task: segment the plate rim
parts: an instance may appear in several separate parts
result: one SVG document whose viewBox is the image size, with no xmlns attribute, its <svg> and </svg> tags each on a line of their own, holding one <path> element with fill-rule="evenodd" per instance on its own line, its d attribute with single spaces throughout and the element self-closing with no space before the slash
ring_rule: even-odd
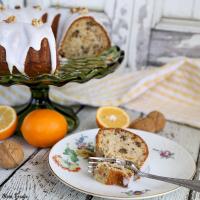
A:
<svg viewBox="0 0 200 200">
<path fill-rule="evenodd" d="M 94 128 L 92 129 L 88 129 L 80 131 L 73 133 L 59 141 L 51 148 L 49 153 L 48 160 L 48 165 L 50 170 L 56 178 L 60 181 L 65 185 L 75 190 L 85 194 L 87 195 L 91 195 L 97 197 L 110 199 L 123 200 L 127 199 L 132 200 L 137 200 L 146 199 L 163 196 L 168 194 L 174 192 L 182 187 L 183 186 L 175 186 L 175 188 L 168 191 L 159 193 L 154 195 L 143 196 L 127 197 L 122 197 L 103 195 L 94 193 L 83 190 L 72 185 L 63 180 L 55 173 L 51 167 L 50 162 L 50 154 L 54 147 L 59 143 L 64 140 L 68 137 L 72 137 L 75 134 L 88 131 L 97 131 L 100 129 L 98 128 Z M 156 135 L 157 137 L 160 137 L 170 141 L 181 147 L 181 148 L 187 152 L 191 159 L 194 165 L 194 172 L 193 170 L 192 175 L 189 179 L 190 181 L 193 178 L 196 172 L 196 165 L 194 160 L 192 156 L 183 146 L 172 140 L 168 138 L 166 138 L 160 135 Z M 141 130 L 135 129 L 126 128 L 126 130 L 143 132 L 149 134 L 155 135 L 154 133 L 149 132 Z"/>
</svg>

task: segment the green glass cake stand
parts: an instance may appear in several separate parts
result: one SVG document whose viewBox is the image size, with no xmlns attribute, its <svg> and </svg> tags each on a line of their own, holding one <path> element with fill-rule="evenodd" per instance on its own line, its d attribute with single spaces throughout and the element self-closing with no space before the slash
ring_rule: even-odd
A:
<svg viewBox="0 0 200 200">
<path fill-rule="evenodd" d="M 25 75 L 20 74 L 16 74 L 0 76 L 0 85 L 6 86 L 17 85 L 25 85 L 29 87 L 31 92 L 31 97 L 30 101 L 26 104 L 15 107 L 18 114 L 19 122 L 19 128 L 23 120 L 26 115 L 30 112 L 36 109 L 41 108 L 46 108 L 56 110 L 65 116 L 67 121 L 68 121 L 69 131 L 73 130 L 78 126 L 79 122 L 78 118 L 71 107 L 64 106 L 57 103 L 51 101 L 49 97 L 49 86 L 52 85 L 60 87 L 70 82 L 74 82 L 83 83 L 88 81 L 94 78 L 101 78 L 111 73 L 120 65 L 124 58 L 124 51 L 120 50 L 120 47 L 114 46 L 109 49 L 97 57 L 74 59 L 62 60 L 60 63 L 60 69 L 53 74 L 45 74 L 32 78 Z"/>
</svg>

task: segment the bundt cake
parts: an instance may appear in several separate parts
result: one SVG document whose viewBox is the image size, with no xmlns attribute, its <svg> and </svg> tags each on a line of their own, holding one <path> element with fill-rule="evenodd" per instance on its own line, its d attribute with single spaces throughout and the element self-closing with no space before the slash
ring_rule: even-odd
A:
<svg viewBox="0 0 200 200">
<path fill-rule="evenodd" d="M 57 67 L 57 57 L 56 44 L 54 36 L 51 28 L 47 24 L 43 24 L 41 21 L 33 20 L 33 24 L 31 24 L 20 22 L 15 22 L 15 17 L 12 16 L 4 21 L 0 22 L 0 74 L 3 75 L 13 73 L 20 73 L 25 74 L 32 77 L 46 73 L 54 73 Z"/>
<path fill-rule="evenodd" d="M 105 50 L 110 47 L 111 43 L 107 33 L 101 23 L 97 22 L 94 17 L 90 15 L 86 9 L 82 13 L 82 9 L 73 9 L 49 8 L 43 9 L 39 6 L 24 8 L 17 7 L 14 9 L 7 9 L 0 5 L 0 75 L 15 73 L 20 73 L 25 74 L 31 77 L 37 76 L 46 73 L 54 73 L 58 65 L 58 54 L 65 58 L 77 58 L 91 56 L 96 56 Z"/>
<path fill-rule="evenodd" d="M 102 157 L 115 158 L 132 161 L 138 169 L 140 169 L 148 156 L 148 146 L 142 138 L 135 134 L 129 131 L 123 129 L 117 128 L 107 128 L 103 129 L 100 129 L 96 137 L 96 156 Z M 98 164 L 94 171 L 94 178 L 99 181 L 105 184 L 113 184 L 125 187 L 127 186 L 130 179 L 133 174 L 133 172 L 122 167 L 116 164 L 112 164 L 103 162 Z"/>
</svg>

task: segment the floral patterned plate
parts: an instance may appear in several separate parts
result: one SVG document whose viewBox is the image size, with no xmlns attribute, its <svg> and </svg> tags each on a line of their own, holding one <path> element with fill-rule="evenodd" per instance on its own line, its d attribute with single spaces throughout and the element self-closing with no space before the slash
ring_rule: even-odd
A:
<svg viewBox="0 0 200 200">
<path fill-rule="evenodd" d="M 51 169 L 58 179 L 68 186 L 74 188 L 74 189 L 84 193 L 100 197 L 115 199 L 141 199 L 159 196 L 169 193 L 179 188 L 178 186 L 158 181 L 145 178 L 142 178 L 136 181 L 131 181 L 131 182 L 128 188 L 124 188 L 117 186 L 110 186 L 102 184 L 94 180 L 92 176 L 87 171 L 87 159 L 83 159 L 94 152 L 95 137 L 99 129 L 91 129 L 68 136 L 56 144 L 51 150 L 49 157 L 49 164 Z M 137 134 L 145 140 L 149 149 L 149 156 L 142 169 L 143 171 L 159 175 L 171 177 L 190 179 L 192 178 L 195 172 L 195 162 L 191 156 L 183 147 L 172 141 L 163 137 L 143 131 L 129 129 L 133 132 Z"/>
</svg>

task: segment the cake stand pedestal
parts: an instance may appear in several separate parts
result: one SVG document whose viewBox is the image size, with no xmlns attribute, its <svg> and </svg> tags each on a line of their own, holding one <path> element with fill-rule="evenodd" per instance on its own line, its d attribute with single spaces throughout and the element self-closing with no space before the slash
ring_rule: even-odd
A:
<svg viewBox="0 0 200 200">
<path fill-rule="evenodd" d="M 61 60 L 60 68 L 53 74 L 45 74 L 32 78 L 26 76 L 22 74 L 16 74 L 0 76 L 0 85 L 6 86 L 17 85 L 25 85 L 29 87 L 31 92 L 31 97 L 30 101 L 26 104 L 15 107 L 18 115 L 19 121 L 18 131 L 20 132 L 21 123 L 26 115 L 30 112 L 36 109 L 42 108 L 46 108 L 55 110 L 64 115 L 68 123 L 69 132 L 73 131 L 78 125 L 79 119 L 73 111 L 71 107 L 63 106 L 51 101 L 49 97 L 49 86 L 52 85 L 59 87 L 64 85 L 70 82 L 74 82 L 83 83 L 88 81 L 94 78 L 101 78 L 111 73 L 120 65 L 124 58 L 124 52 L 118 47 L 114 46 L 97 57 L 76 59 Z"/>
<path fill-rule="evenodd" d="M 15 107 L 16 111 L 18 115 L 19 128 L 21 125 L 23 121 L 23 120 L 28 113 L 36 109 L 52 109 L 57 111 L 63 115 L 66 119 L 68 123 L 68 127 L 69 131 L 71 131 L 75 129 L 78 126 L 79 122 L 78 118 L 71 107 L 60 105 L 50 100 L 49 95 L 49 86 L 42 86 L 38 87 L 31 87 L 30 89 L 31 93 L 31 97 L 30 101 L 26 104 L 19 106 Z"/>
</svg>

